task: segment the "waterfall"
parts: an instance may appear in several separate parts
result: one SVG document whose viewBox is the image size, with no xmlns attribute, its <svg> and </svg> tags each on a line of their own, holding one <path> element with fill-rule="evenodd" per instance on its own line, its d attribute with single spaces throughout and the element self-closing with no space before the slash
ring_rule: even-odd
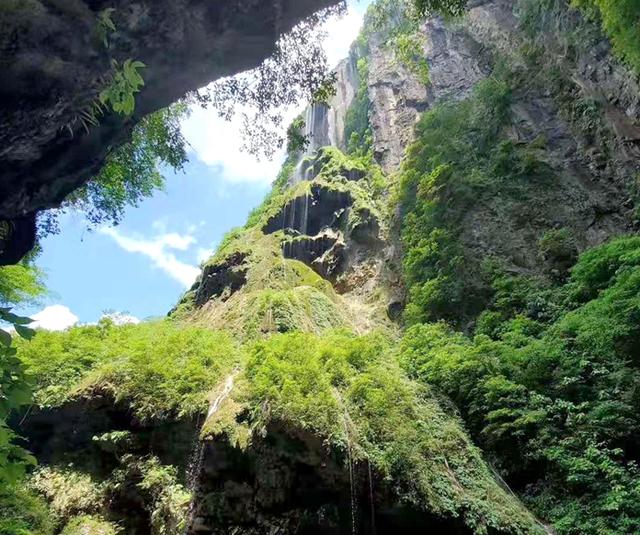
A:
<svg viewBox="0 0 640 535">
<path fill-rule="evenodd" d="M 310 194 L 306 193 L 304 197 L 304 205 L 301 223 L 301 235 L 307 235 L 308 222 L 309 200 Z"/>
<path fill-rule="evenodd" d="M 309 164 L 309 159 L 314 157 L 318 149 L 323 147 L 332 145 L 332 141 L 330 138 L 329 109 L 327 105 L 323 103 L 312 103 L 305 109 L 305 124 L 303 134 L 308 142 L 306 147 L 298 162 L 291 179 L 291 186 L 305 180 L 313 179 L 313 166 Z"/>
<path fill-rule="evenodd" d="M 198 486 L 204 460 L 205 450 L 205 442 L 200 439 L 200 432 L 198 431 L 195 438 L 194 445 L 187 470 L 187 487 L 192 496 L 187 515 L 187 520 L 185 524 L 184 535 L 188 534 L 189 530 L 193 523 L 195 515 L 195 496 Z M 234 379 L 239 369 L 234 369 L 232 373 L 228 375 L 220 392 L 210 404 L 204 423 L 216 413 L 225 399 L 229 396 L 234 386 Z M 200 416 L 197 417 L 196 424 L 196 429 L 201 430 Z"/>
<path fill-rule="evenodd" d="M 221 404 L 228 396 L 231 392 L 233 388 L 234 384 L 234 377 L 237 372 L 235 371 L 228 376 L 225 382 L 223 389 L 210 406 L 207 416 L 207 420 L 208 419 L 215 414 L 218 410 Z"/>
<path fill-rule="evenodd" d="M 195 514 L 195 495 L 197 488 L 199 479 L 199 475 L 202 469 L 202 465 L 204 460 L 205 444 L 200 438 L 201 421 L 200 423 L 201 416 L 199 415 L 196 421 L 196 435 L 194 440 L 194 444 L 188 465 L 186 477 L 187 481 L 187 489 L 191 495 L 191 499 L 184 528 L 183 534 L 187 535 L 193 523 Z"/>
<path fill-rule="evenodd" d="M 376 535 L 375 515 L 374 492 L 371 465 L 370 459 L 367 459 L 367 463 L 369 484 L 370 513 L 371 515 L 371 534 Z"/>
<path fill-rule="evenodd" d="M 347 443 L 347 458 L 349 466 L 350 497 L 351 517 L 351 521 L 352 535 L 356 535 L 357 533 L 356 515 L 357 503 L 357 498 L 354 480 L 354 466 L 351 441 L 348 422 L 349 416 L 346 407 L 344 408 L 343 421 L 346 441 Z M 342 399 L 338 394 L 340 400 Z"/>
</svg>

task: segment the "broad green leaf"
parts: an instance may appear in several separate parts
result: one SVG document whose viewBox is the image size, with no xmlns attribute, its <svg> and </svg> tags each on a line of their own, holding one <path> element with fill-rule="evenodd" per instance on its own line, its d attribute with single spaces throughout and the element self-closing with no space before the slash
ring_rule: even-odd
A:
<svg viewBox="0 0 640 535">
<path fill-rule="evenodd" d="M 26 327 L 25 326 L 16 324 L 15 327 L 16 331 L 20 337 L 27 340 L 31 340 L 34 336 L 36 333 L 36 331 L 30 328 Z"/>
<path fill-rule="evenodd" d="M 12 342 L 12 338 L 10 334 L 6 331 L 2 329 L 0 329 L 0 344 L 1 344 L 8 347 L 10 346 Z"/>
</svg>

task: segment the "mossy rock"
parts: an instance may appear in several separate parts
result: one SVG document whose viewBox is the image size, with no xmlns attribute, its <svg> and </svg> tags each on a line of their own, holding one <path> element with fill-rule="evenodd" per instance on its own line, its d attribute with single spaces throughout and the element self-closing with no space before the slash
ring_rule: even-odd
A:
<svg viewBox="0 0 640 535">
<path fill-rule="evenodd" d="M 82 516 L 74 519 L 68 523 L 61 533 L 61 535 L 117 535 L 123 532 L 116 525 L 94 516 Z"/>
</svg>

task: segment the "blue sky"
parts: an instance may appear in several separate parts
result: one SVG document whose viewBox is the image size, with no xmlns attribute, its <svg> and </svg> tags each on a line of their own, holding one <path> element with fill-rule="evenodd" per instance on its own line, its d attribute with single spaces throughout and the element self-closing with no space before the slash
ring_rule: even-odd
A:
<svg viewBox="0 0 640 535">
<path fill-rule="evenodd" d="M 107 310 L 125 313 L 138 320 L 165 315 L 197 276 L 199 263 L 210 255 L 227 231 L 244 223 L 249 212 L 262 201 L 278 171 L 283 155 L 279 154 L 272 162 L 258 162 L 251 156 L 240 151 L 239 120 L 226 123 L 217 117 L 215 111 L 196 108 L 183 125 L 183 131 L 191 147 L 190 160 L 181 173 L 165 172 L 167 187 L 137 207 L 128 209 L 119 227 L 89 231 L 80 213 L 65 215 L 61 220 L 61 233 L 42 240 L 43 252 L 36 263 L 47 272 L 46 284 L 50 292 L 40 305 L 19 311 L 38 319 L 40 327 L 55 329 L 64 328 L 77 322 L 85 323 L 96 322 Z M 370 0 L 351 3 L 347 16 L 328 24 L 325 45 L 330 61 L 335 63 L 345 56 L 361 25 L 363 13 Z M 290 117 L 294 116 L 298 110 L 291 110 Z"/>
</svg>

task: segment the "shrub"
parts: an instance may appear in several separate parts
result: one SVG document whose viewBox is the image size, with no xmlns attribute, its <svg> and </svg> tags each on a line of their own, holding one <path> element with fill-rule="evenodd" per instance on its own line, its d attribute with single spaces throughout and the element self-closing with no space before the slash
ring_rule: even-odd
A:
<svg viewBox="0 0 640 535">
<path fill-rule="evenodd" d="M 565 286 L 543 290 L 533 282 L 512 277 L 500 279 L 494 307 L 480 316 L 474 340 L 451 331 L 442 324 L 417 325 L 407 330 L 401 344 L 401 359 L 409 374 L 435 386 L 456 402 L 474 437 L 540 516 L 552 520 L 557 531 L 563 534 L 631 533 L 640 530 L 640 476 L 636 462 L 635 445 L 640 438 L 639 404 L 636 394 L 640 379 L 636 356 L 640 347 L 640 265 L 640 242 L 636 236 L 618 238 L 581 254 Z M 538 302 L 543 295 L 556 309 L 541 322 L 529 303 Z"/>
</svg>

